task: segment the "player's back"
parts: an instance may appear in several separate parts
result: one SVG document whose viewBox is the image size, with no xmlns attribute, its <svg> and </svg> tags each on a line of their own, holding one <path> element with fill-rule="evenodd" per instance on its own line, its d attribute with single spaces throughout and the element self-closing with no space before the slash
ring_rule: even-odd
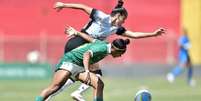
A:
<svg viewBox="0 0 201 101">
<path fill-rule="evenodd" d="M 84 53 L 88 51 L 92 53 L 93 56 L 92 56 L 90 60 L 90 64 L 97 62 L 106 56 L 104 55 L 107 55 L 107 42 L 98 40 L 94 41 L 96 42 L 91 43 L 87 43 L 78 47 L 79 48 L 76 48 L 69 52 L 64 55 L 63 59 L 65 59 L 78 65 L 83 66 L 83 57 Z"/>
</svg>

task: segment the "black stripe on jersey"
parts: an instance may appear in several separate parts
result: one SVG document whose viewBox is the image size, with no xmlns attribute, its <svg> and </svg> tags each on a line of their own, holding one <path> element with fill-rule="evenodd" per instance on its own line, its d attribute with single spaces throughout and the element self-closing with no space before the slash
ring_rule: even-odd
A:
<svg viewBox="0 0 201 101">
<path fill-rule="evenodd" d="M 86 27 L 81 30 L 81 32 L 88 34 L 86 31 L 92 24 L 94 20 L 95 22 L 94 14 L 95 14 L 97 10 L 93 8 L 91 13 L 90 16 L 91 19 L 86 26 Z"/>
<path fill-rule="evenodd" d="M 94 16 L 97 10 L 93 8 L 91 14 L 90 13 L 90 17 L 93 21 L 94 20 L 96 19 L 94 17 L 96 16 Z"/>
<path fill-rule="evenodd" d="M 87 33 L 85 29 L 81 29 L 81 32 L 89 35 L 89 34 L 88 31 Z"/>
<path fill-rule="evenodd" d="M 90 34 L 85 31 L 92 25 L 93 21 L 92 19 L 91 21 L 89 21 L 85 28 L 81 29 L 81 32 L 88 34 Z"/>
</svg>

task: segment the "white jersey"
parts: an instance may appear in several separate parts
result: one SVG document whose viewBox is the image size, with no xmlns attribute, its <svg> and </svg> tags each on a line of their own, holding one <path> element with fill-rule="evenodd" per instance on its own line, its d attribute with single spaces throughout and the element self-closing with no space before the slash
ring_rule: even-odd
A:
<svg viewBox="0 0 201 101">
<path fill-rule="evenodd" d="M 103 40 L 105 39 L 110 35 L 114 33 L 117 33 L 119 29 L 119 28 L 123 28 L 121 27 L 112 26 L 111 21 L 111 16 L 107 14 L 104 13 L 104 12 L 94 9 L 93 9 L 90 16 L 91 20 L 82 30 L 82 32 L 86 33 L 96 39 Z M 120 34 L 122 34 L 121 32 Z"/>
</svg>

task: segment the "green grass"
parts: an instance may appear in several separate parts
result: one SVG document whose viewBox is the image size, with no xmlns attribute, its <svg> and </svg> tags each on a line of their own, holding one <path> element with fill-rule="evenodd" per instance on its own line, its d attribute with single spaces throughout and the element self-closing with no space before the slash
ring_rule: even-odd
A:
<svg viewBox="0 0 201 101">
<path fill-rule="evenodd" d="M 105 86 L 104 93 L 104 101 L 133 101 L 135 93 L 140 89 L 143 88 L 148 88 L 149 90 L 152 94 L 153 101 L 201 101 L 201 85 L 199 85 L 201 82 L 200 78 L 196 78 L 197 85 L 194 87 L 190 87 L 186 84 L 185 79 L 181 78 L 178 78 L 177 81 L 172 84 L 170 84 L 163 78 L 153 78 L 155 77 L 149 78 L 138 79 L 130 78 L 114 78 L 104 77 Z M 49 84 L 51 80 L 0 80 L 0 101 L 34 101 L 34 97 L 39 94 L 39 92 Z M 77 88 L 79 83 L 77 81 L 77 83 L 55 97 L 52 101 L 73 101 L 70 97 L 70 93 Z M 84 95 L 87 100 L 88 101 L 92 101 L 92 91 L 90 88 Z"/>
</svg>

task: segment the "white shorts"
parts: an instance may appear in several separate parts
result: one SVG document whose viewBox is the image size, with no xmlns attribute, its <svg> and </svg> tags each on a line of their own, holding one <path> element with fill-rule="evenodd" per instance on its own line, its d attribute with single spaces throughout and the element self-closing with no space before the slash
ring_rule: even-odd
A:
<svg viewBox="0 0 201 101">
<path fill-rule="evenodd" d="M 79 66 L 75 64 L 68 62 L 63 62 L 61 66 L 58 68 L 63 69 L 69 71 L 71 74 L 71 78 L 74 80 L 76 80 L 76 76 L 80 73 L 85 71 L 84 67 Z"/>
</svg>

